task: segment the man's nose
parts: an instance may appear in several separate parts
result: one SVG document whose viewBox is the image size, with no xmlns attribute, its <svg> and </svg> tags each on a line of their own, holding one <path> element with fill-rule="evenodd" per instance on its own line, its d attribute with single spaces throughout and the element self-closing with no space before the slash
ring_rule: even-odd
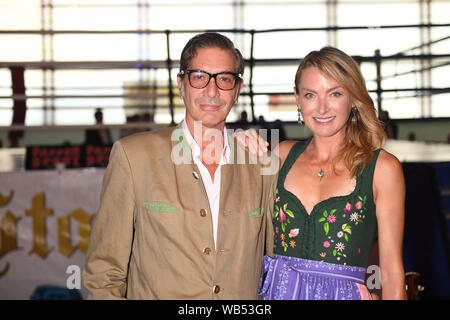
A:
<svg viewBox="0 0 450 320">
<path fill-rule="evenodd" d="M 213 97 L 217 96 L 219 89 L 216 84 L 216 82 L 215 78 L 211 77 L 211 78 L 206 88 L 207 94 L 208 96 Z"/>
</svg>

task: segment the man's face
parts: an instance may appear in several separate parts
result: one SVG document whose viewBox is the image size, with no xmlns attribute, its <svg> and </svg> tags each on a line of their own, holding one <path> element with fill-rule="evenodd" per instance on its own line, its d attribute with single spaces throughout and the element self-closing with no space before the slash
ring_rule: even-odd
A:
<svg viewBox="0 0 450 320">
<path fill-rule="evenodd" d="M 222 90 L 217 87 L 214 78 L 211 78 L 207 86 L 201 89 L 194 88 L 189 84 L 188 74 L 183 77 L 177 76 L 178 86 L 180 92 L 184 91 L 182 98 L 186 107 L 186 122 L 192 133 L 194 126 L 194 121 L 201 121 L 203 128 L 215 128 L 223 131 L 226 118 L 237 99 L 235 101 L 236 90 L 242 89 L 242 80 L 233 90 Z M 231 51 L 213 47 L 211 48 L 202 48 L 198 49 L 188 68 L 190 70 L 202 70 L 213 74 L 223 72 L 236 72 L 235 67 L 235 58 Z M 183 85 L 184 90 L 181 90 Z"/>
</svg>

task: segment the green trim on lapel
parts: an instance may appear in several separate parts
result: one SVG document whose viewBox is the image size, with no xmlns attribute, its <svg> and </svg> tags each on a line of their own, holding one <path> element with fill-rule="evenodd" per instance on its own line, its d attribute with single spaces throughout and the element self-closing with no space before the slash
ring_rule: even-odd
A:
<svg viewBox="0 0 450 320">
<path fill-rule="evenodd" d="M 254 210 L 253 210 L 249 212 L 249 216 L 254 217 L 260 217 L 262 216 L 264 212 L 264 208 L 259 208 Z"/>
<path fill-rule="evenodd" d="M 176 212 L 176 207 L 172 205 L 161 202 L 144 202 L 144 205 L 148 210 L 160 212 Z"/>
</svg>

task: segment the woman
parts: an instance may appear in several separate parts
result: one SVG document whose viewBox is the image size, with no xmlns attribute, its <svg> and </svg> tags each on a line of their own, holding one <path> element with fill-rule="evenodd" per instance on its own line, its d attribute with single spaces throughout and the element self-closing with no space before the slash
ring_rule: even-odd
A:
<svg viewBox="0 0 450 320">
<path fill-rule="evenodd" d="M 265 278 L 260 288 L 262 299 L 371 299 L 370 295 L 364 283 L 372 246 L 376 235 L 378 239 L 382 294 L 382 299 L 405 299 L 404 271 L 402 260 L 402 241 L 403 235 L 405 187 L 401 164 L 396 157 L 382 149 L 385 139 L 385 134 L 376 116 L 373 103 L 366 89 L 364 80 L 357 64 L 353 59 L 338 49 L 326 47 L 318 51 L 313 51 L 302 60 L 295 77 L 295 95 L 298 107 L 299 124 L 305 123 L 312 130 L 313 136 L 305 142 L 285 141 L 278 146 L 282 166 L 279 173 L 275 197 L 273 221 L 274 233 L 274 256 L 264 258 Z"/>
</svg>

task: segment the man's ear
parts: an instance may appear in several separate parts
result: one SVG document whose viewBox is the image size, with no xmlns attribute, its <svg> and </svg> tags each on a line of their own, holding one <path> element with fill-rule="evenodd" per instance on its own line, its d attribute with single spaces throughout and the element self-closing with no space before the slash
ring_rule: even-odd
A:
<svg viewBox="0 0 450 320">
<path fill-rule="evenodd" d="M 184 98 L 184 93 L 185 95 L 184 88 L 184 83 L 182 80 L 180 90 L 180 96 L 183 100 Z"/>
<path fill-rule="evenodd" d="M 179 92 L 180 98 L 183 99 L 184 99 L 184 80 L 179 74 L 177 77 L 177 81 Z"/>
<path fill-rule="evenodd" d="M 243 86 L 243 80 L 241 79 L 237 80 L 239 81 L 239 85 L 237 90 L 236 91 L 234 98 L 234 103 L 237 103 L 238 102 L 238 98 L 241 90 L 242 90 Z"/>
</svg>

